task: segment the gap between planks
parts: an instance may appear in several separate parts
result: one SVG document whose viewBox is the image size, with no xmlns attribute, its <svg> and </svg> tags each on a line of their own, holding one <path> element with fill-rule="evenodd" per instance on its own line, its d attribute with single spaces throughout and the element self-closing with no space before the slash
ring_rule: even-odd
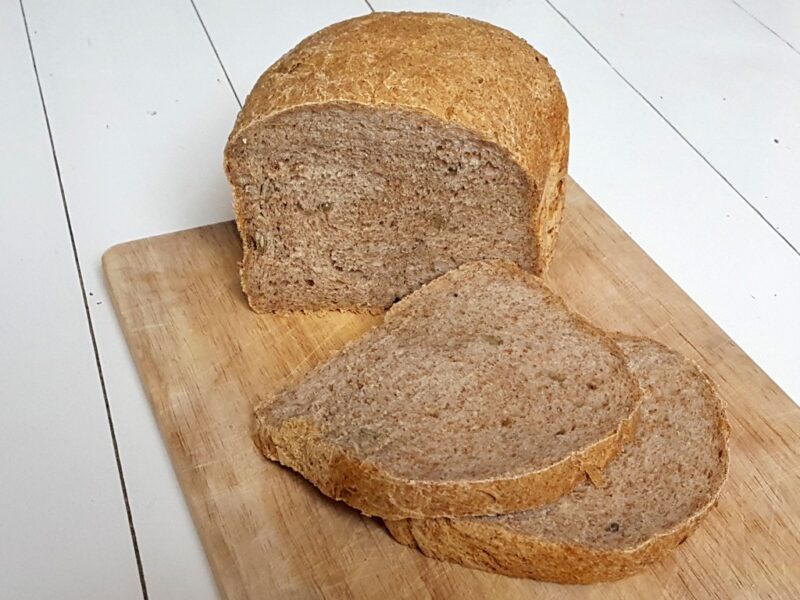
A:
<svg viewBox="0 0 800 600">
<path fill-rule="evenodd" d="M 765 216 L 693 143 L 658 109 L 652 101 L 648 98 L 624 75 L 611 62 L 566 15 L 553 4 L 552 0 L 544 0 L 549 7 L 558 14 L 561 19 L 596 53 L 629 88 L 657 114 L 682 141 L 686 143 L 693 152 L 747 205 L 796 255 L 800 256 L 800 250 L 774 225 Z"/>
<path fill-rule="evenodd" d="M 83 305 L 89 332 L 105 409 L 110 436 L 132 544 L 143 599 L 148 600 L 148 595 L 144 572 L 130 503 L 112 415 L 95 331 L 87 296 L 81 265 L 76 244 L 67 200 L 54 141 L 53 133 L 42 88 L 23 0 L 19 0 L 20 11 L 24 26 L 32 65 L 47 131 L 49 143 L 59 188 L 64 216 L 70 240 L 71 250 L 81 291 Z"/>
</svg>

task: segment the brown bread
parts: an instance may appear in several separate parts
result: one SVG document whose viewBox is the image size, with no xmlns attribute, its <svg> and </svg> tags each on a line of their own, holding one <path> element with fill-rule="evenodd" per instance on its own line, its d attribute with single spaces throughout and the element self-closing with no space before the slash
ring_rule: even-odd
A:
<svg viewBox="0 0 800 600">
<path fill-rule="evenodd" d="M 233 190 L 236 219 L 243 242 L 242 285 L 252 307 L 261 313 L 337 309 L 380 312 L 421 285 L 468 261 L 497 258 L 509 259 L 538 274 L 543 272 L 553 251 L 563 206 L 568 147 L 567 106 L 558 78 L 544 57 L 515 35 L 486 23 L 444 14 L 378 13 L 335 24 L 309 37 L 269 68 L 255 85 L 238 118 L 225 149 L 225 168 Z"/>
<path fill-rule="evenodd" d="M 497 573 L 567 583 L 588 583 L 624 577 L 663 557 L 686 539 L 715 503 L 728 472 L 728 425 L 723 404 L 706 376 L 694 364 L 654 341 L 630 338 L 617 339 L 645 393 L 635 440 L 605 471 L 606 487 L 596 487 L 588 482 L 553 503 L 535 510 L 495 517 L 386 521 L 387 527 L 398 541 L 420 549 L 426 555 Z"/>
<path fill-rule="evenodd" d="M 258 406 L 256 440 L 265 455 L 300 472 L 323 492 L 368 514 L 391 518 L 493 514 L 522 510 L 552 501 L 573 489 L 588 472 L 597 476 L 633 430 L 640 390 L 626 366 L 622 353 L 608 336 L 569 310 L 539 279 L 507 261 L 470 263 L 439 278 L 395 305 L 382 323 L 314 370 L 300 383 Z"/>
</svg>

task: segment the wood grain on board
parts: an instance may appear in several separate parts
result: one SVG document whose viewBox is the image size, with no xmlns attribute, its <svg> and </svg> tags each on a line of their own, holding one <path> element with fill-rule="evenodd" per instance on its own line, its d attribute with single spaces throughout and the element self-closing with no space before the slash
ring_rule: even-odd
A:
<svg viewBox="0 0 800 600">
<path fill-rule="evenodd" d="M 718 505 L 698 531 L 670 557 L 641 574 L 616 583 L 572 587 L 507 578 L 433 560 L 394 542 L 379 523 L 322 496 L 298 475 L 263 459 L 251 441 L 252 407 L 376 323 L 381 318 L 342 313 L 285 316 L 257 315 L 250 311 L 239 287 L 237 267 L 241 248 L 233 223 L 223 223 L 120 245 L 106 252 L 103 264 L 116 309 L 222 595 L 227 598 L 550 598 L 800 598 L 800 410 L 649 258 L 577 185 L 570 181 L 565 220 L 548 280 L 570 305 L 604 328 L 651 336 L 696 360 L 714 380 L 728 405 L 732 427 L 730 477 Z"/>
</svg>

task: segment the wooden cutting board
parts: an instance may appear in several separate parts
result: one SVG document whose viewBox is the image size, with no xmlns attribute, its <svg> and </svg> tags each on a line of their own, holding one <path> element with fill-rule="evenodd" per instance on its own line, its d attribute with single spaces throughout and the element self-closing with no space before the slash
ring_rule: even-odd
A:
<svg viewBox="0 0 800 600">
<path fill-rule="evenodd" d="M 252 406 L 376 323 L 380 318 L 334 313 L 282 317 L 257 315 L 249 310 L 238 283 L 239 239 L 231 222 L 119 245 L 105 253 L 103 264 L 116 309 L 222 595 L 227 598 L 543 598 L 800 598 L 800 410 L 648 257 L 578 186 L 570 181 L 565 221 L 548 281 L 573 307 L 604 328 L 651 336 L 695 359 L 714 379 L 728 404 L 732 425 L 731 474 L 716 511 L 674 555 L 637 576 L 616 583 L 574 587 L 505 578 L 433 560 L 394 542 L 379 523 L 324 497 L 296 474 L 261 458 L 250 438 Z"/>
</svg>

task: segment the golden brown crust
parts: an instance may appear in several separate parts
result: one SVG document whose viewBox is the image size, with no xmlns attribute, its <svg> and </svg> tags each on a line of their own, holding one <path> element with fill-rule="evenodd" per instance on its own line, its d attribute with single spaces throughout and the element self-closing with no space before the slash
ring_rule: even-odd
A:
<svg viewBox="0 0 800 600">
<path fill-rule="evenodd" d="M 716 501 L 716 495 L 711 502 L 700 509 L 695 515 L 668 531 L 657 535 L 633 548 L 622 550 L 595 549 L 575 544 L 549 542 L 505 528 L 497 527 L 478 520 L 460 519 L 438 519 L 385 521 L 387 528 L 397 541 L 417 549 L 427 556 L 514 577 L 521 577 L 560 583 L 585 584 L 617 580 L 635 573 L 670 553 L 691 534 Z"/>
<path fill-rule="evenodd" d="M 534 229 L 534 236 L 537 241 L 538 250 L 534 265 L 534 272 L 541 275 L 545 273 L 554 253 L 558 233 L 563 215 L 566 193 L 566 184 L 569 142 L 569 126 L 565 120 L 559 144 L 553 155 L 550 171 L 543 185 L 542 199 L 538 206 L 538 215 L 533 217 Z"/>
<path fill-rule="evenodd" d="M 276 426 L 257 418 L 255 441 L 265 456 L 298 471 L 329 497 L 342 501 L 369 516 L 379 516 L 386 519 L 428 518 L 434 516 L 453 516 L 490 515 L 521 511 L 551 502 L 567 493 L 584 480 L 586 473 L 598 473 L 620 452 L 623 441 L 630 438 L 636 423 L 636 413 L 621 422 L 613 433 L 580 452 L 573 453 L 557 463 L 546 468 L 510 478 L 463 482 L 417 481 L 397 477 L 375 465 L 350 456 L 344 449 L 326 442 L 318 428 L 310 421 L 299 417 Z"/>
<path fill-rule="evenodd" d="M 627 369 L 623 353 L 609 335 L 572 310 L 540 279 L 508 261 L 484 261 L 504 268 L 510 277 L 519 278 L 531 285 L 541 286 L 550 292 L 550 302 L 559 305 L 574 318 L 578 326 L 598 336 L 619 360 L 619 376 L 628 379 L 630 395 L 634 400 L 631 413 L 619 423 L 614 431 L 590 445 L 545 468 L 516 476 L 479 481 L 420 481 L 397 477 L 376 465 L 351 457 L 344 448 L 328 443 L 316 424 L 300 416 L 274 425 L 256 409 L 255 441 L 265 456 L 299 472 L 329 497 L 342 501 L 368 515 L 391 519 L 488 515 L 517 512 L 546 504 L 566 494 L 582 482 L 587 474 L 595 481 L 600 480 L 603 468 L 620 453 L 623 445 L 633 438 L 639 415 L 640 388 L 633 376 Z M 414 295 L 391 308 L 383 321 L 386 325 L 414 306 Z M 473 270 L 476 262 L 460 266 L 458 270 Z M 424 287 L 435 287 L 442 284 L 438 278 Z"/>
<path fill-rule="evenodd" d="M 550 169 L 550 157 L 562 143 L 567 114 L 566 100 L 555 72 L 544 57 L 524 41 L 506 30 L 477 20 L 437 13 L 375 13 L 331 25 L 307 38 L 280 59 L 261 76 L 243 107 L 229 140 L 234 143 L 249 126 L 285 110 L 304 105 L 346 102 L 372 106 L 398 106 L 429 113 L 444 121 L 456 123 L 507 149 L 536 181 L 544 181 Z M 456 60 L 460 68 L 452 68 Z M 374 52 L 364 52 L 365 46 Z"/>
<path fill-rule="evenodd" d="M 633 574 L 670 553 L 689 536 L 717 502 L 729 469 L 729 445 L 730 427 L 726 417 L 724 401 L 716 394 L 714 383 L 694 364 L 705 384 L 703 394 L 716 411 L 716 427 L 723 441 L 721 480 L 717 488 L 700 508 L 669 530 L 659 532 L 635 546 L 618 549 L 595 548 L 567 541 L 557 543 L 519 532 L 486 519 L 410 519 L 385 522 L 388 530 L 398 542 L 418 549 L 427 556 L 497 573 L 560 583 L 584 584 L 616 580 Z M 617 333 L 609 335 L 616 340 L 635 340 L 640 338 Z"/>
<path fill-rule="evenodd" d="M 545 57 L 512 33 L 480 21 L 439 13 L 376 13 L 332 25 L 310 36 L 276 62 L 259 78 L 237 119 L 225 149 L 225 168 L 233 187 L 235 211 L 240 232 L 244 230 L 241 192 L 235 183 L 234 157 L 248 130 L 285 111 L 308 105 L 353 104 L 369 108 L 402 108 L 457 125 L 506 151 L 525 173 L 531 192 L 531 225 L 537 246 L 532 271 L 542 274 L 552 253 L 563 204 L 568 152 L 567 104 L 557 76 Z M 259 301 L 250 298 L 254 309 L 259 310 Z"/>
</svg>

